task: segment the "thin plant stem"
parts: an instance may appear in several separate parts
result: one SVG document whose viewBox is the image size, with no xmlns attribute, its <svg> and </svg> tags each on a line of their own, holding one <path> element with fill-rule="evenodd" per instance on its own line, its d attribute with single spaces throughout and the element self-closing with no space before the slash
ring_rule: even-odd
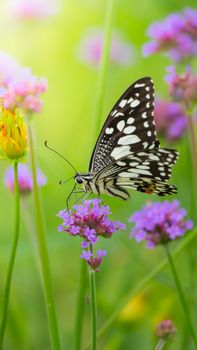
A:
<svg viewBox="0 0 197 350">
<path fill-rule="evenodd" d="M 84 259 L 81 259 L 80 263 L 79 282 L 78 282 L 77 299 L 76 315 L 75 324 L 75 339 L 74 349 L 76 350 L 80 350 L 81 348 L 82 333 L 83 327 L 83 323 L 85 307 L 86 284 L 86 270 L 87 268 L 86 263 Z"/>
<path fill-rule="evenodd" d="M 104 34 L 105 32 L 103 50 L 101 58 L 100 67 L 98 74 L 97 87 L 96 91 L 97 91 L 96 99 L 95 103 L 95 107 L 93 115 L 93 143 L 95 143 L 95 141 L 98 135 L 98 131 L 101 125 L 102 116 L 103 108 L 103 102 L 105 93 L 105 89 L 107 77 L 107 73 L 110 51 L 111 40 L 112 32 L 112 27 L 115 5 L 114 7 L 115 0 L 107 0 L 106 5 L 105 29 Z"/>
<path fill-rule="evenodd" d="M 103 104 L 104 98 L 106 81 L 107 77 L 107 72 L 110 50 L 112 31 L 112 27 L 114 8 L 114 4 L 115 0 L 108 0 L 106 8 L 105 26 L 104 33 L 104 44 L 101 59 L 98 75 L 95 103 L 92 126 L 93 144 L 95 144 L 95 141 L 98 135 L 98 131 L 100 127 L 103 108 Z M 75 338 L 75 350 L 79 350 L 81 345 L 82 329 L 83 317 L 84 319 L 85 301 L 84 295 L 86 276 L 86 271 L 84 267 L 84 263 L 80 262 L 81 266 L 80 270 L 79 285 L 77 297 L 77 305 L 75 325 L 76 325 L 75 330 L 76 331 Z M 84 305 L 81 304 L 84 303 Z"/>
<path fill-rule="evenodd" d="M 156 345 L 155 350 L 160 350 L 164 349 L 164 347 L 167 341 L 164 339 L 159 339 L 158 343 Z"/>
<path fill-rule="evenodd" d="M 97 333 L 96 335 L 97 327 L 97 314 L 96 295 L 96 289 L 95 276 L 95 272 L 90 266 L 89 271 L 90 290 L 90 295 L 91 313 L 92 331 L 92 350 L 96 350 L 97 348 Z M 90 245 L 90 249 L 93 254 L 93 247 L 91 243 Z"/>
<path fill-rule="evenodd" d="M 15 222 L 14 235 L 12 247 L 9 262 L 5 288 L 3 302 L 2 319 L 1 323 L 0 336 L 0 349 L 3 349 L 3 345 L 8 312 L 8 308 L 10 293 L 13 271 L 18 243 L 19 238 L 20 216 L 20 198 L 19 194 L 18 177 L 18 164 L 16 161 L 14 164 L 14 190 L 15 212 Z"/>
<path fill-rule="evenodd" d="M 168 266 L 168 259 L 164 258 L 151 272 L 147 273 L 145 277 L 137 284 L 136 284 L 134 288 L 131 287 L 133 286 L 129 286 L 129 292 L 125 294 L 117 304 L 117 306 L 115 310 L 111 313 L 110 317 L 104 322 L 102 326 L 97 333 L 97 339 L 104 335 L 106 332 L 112 325 L 116 319 L 123 307 L 129 302 L 131 298 L 138 294 L 142 293 L 150 284 L 158 274 Z M 185 237 L 176 247 L 171 253 L 174 257 L 181 253 L 192 240 L 197 237 L 197 228 L 196 228 Z M 90 349 L 90 344 L 88 344 L 85 348 L 86 350 Z"/>
<path fill-rule="evenodd" d="M 197 171 L 197 146 L 195 132 L 194 119 L 193 121 L 192 113 L 188 111 L 187 114 L 188 114 L 187 118 L 187 122 L 188 130 L 190 141 L 190 145 L 192 157 L 193 174 L 193 178 L 195 189 L 195 208 L 197 211 L 197 175 L 196 177 Z M 194 216 L 197 217 L 197 214 Z"/>
<path fill-rule="evenodd" d="M 183 311 L 187 321 L 188 327 L 189 330 L 194 342 L 196 348 L 197 350 L 197 339 L 192 323 L 190 318 L 188 305 L 186 300 L 185 297 L 180 281 L 177 273 L 175 267 L 168 245 L 167 243 L 165 246 L 165 249 L 169 264 L 170 265 L 173 276 L 177 290 L 178 294 L 182 307 Z"/>
<path fill-rule="evenodd" d="M 36 174 L 36 167 L 34 151 L 32 130 L 30 122 L 28 122 L 29 143 L 30 157 L 32 170 L 33 180 L 33 190 L 35 206 L 36 216 L 36 226 L 37 240 L 39 251 L 39 255 L 42 273 L 43 281 L 44 294 L 45 298 L 49 324 L 49 329 L 51 340 L 52 348 L 55 350 L 60 350 L 60 341 L 55 310 L 54 302 L 53 297 L 52 284 L 51 273 L 49 259 L 48 250 L 46 242 L 45 233 L 45 228 L 43 215 L 41 201 L 37 183 Z"/>
</svg>

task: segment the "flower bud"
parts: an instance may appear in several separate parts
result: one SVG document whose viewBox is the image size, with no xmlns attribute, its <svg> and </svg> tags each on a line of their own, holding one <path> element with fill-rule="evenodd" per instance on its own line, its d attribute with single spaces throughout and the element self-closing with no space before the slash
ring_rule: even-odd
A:
<svg viewBox="0 0 197 350">
<path fill-rule="evenodd" d="M 25 124 L 22 116 L 19 110 L 11 111 L 7 109 L 2 105 L 0 109 L 0 153 L 3 159 L 7 159 L 13 161 L 18 161 L 25 156 L 27 149 L 27 133 Z"/>
</svg>

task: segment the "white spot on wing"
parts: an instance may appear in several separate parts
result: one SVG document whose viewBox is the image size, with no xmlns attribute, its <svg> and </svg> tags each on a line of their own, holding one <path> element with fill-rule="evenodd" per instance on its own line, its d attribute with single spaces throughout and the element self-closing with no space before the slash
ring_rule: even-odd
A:
<svg viewBox="0 0 197 350">
<path fill-rule="evenodd" d="M 115 158 L 113 159 L 118 159 L 122 157 L 130 154 L 131 153 L 130 151 L 130 147 L 128 146 L 124 146 L 120 147 L 115 147 L 112 152 L 111 155 L 111 157 Z"/>
<path fill-rule="evenodd" d="M 111 116 L 114 116 L 117 112 L 117 110 L 115 110 L 111 112 Z"/>
<path fill-rule="evenodd" d="M 126 166 L 126 163 L 122 161 L 118 161 L 117 164 L 117 165 L 122 166 Z"/>
<path fill-rule="evenodd" d="M 117 125 L 117 129 L 120 131 L 122 131 L 125 125 L 125 124 L 124 120 L 120 120 L 122 121 L 119 121 Z"/>
<path fill-rule="evenodd" d="M 148 122 L 149 121 L 145 121 L 144 124 L 145 129 L 146 128 L 149 127 Z"/>
<path fill-rule="evenodd" d="M 130 105 L 132 107 L 135 107 L 139 105 L 140 103 L 140 101 L 136 99 L 135 101 L 134 99 L 133 103 L 132 101 Z"/>
<path fill-rule="evenodd" d="M 127 121 L 127 124 L 132 124 L 133 123 L 135 119 L 131 117 L 129 117 Z"/>
<path fill-rule="evenodd" d="M 105 133 L 108 134 L 112 134 L 114 130 L 113 128 L 106 128 Z"/>
<path fill-rule="evenodd" d="M 140 163 L 136 162 L 131 162 L 128 164 L 132 167 L 134 167 L 138 165 Z"/>
<path fill-rule="evenodd" d="M 142 169 L 132 169 L 132 173 L 133 172 L 144 175 L 150 175 L 151 177 L 152 173 L 151 175 L 150 171 Z"/>
<path fill-rule="evenodd" d="M 140 142 L 140 138 L 136 135 L 129 135 L 121 137 L 118 141 L 118 144 L 123 145 L 134 144 Z"/>
<path fill-rule="evenodd" d="M 146 112 L 143 112 L 142 114 L 142 118 L 145 118 L 143 119 L 147 118 L 147 116 Z"/>
<path fill-rule="evenodd" d="M 143 165 L 138 165 L 137 169 L 138 168 L 139 169 L 143 169 L 144 170 L 149 169 L 149 166 Z"/>
<path fill-rule="evenodd" d="M 121 100 L 121 102 L 119 104 L 119 105 L 122 109 L 127 103 L 127 100 L 125 99 Z"/>
<path fill-rule="evenodd" d="M 132 172 L 127 173 L 129 172 L 121 172 L 119 175 L 119 176 L 129 178 L 130 177 L 134 177 L 132 178 L 137 177 L 138 177 L 138 174 L 134 173 L 133 174 L 133 170 Z"/>
<path fill-rule="evenodd" d="M 134 126 L 129 126 L 127 127 L 123 130 L 124 134 L 129 134 L 133 133 L 134 130 L 135 132 L 136 127 Z"/>
<path fill-rule="evenodd" d="M 148 131 L 147 133 L 147 137 L 148 135 L 149 137 L 152 135 L 151 131 Z"/>
<path fill-rule="evenodd" d="M 155 155 L 150 155 L 149 157 L 150 159 L 155 161 L 159 161 L 159 157 Z"/>
<path fill-rule="evenodd" d="M 124 116 L 124 113 L 120 112 L 119 112 L 115 114 L 115 117 L 122 116 Z"/>
<path fill-rule="evenodd" d="M 144 83 L 138 84 L 140 83 L 136 83 L 134 86 L 135 88 L 140 87 L 146 86 L 145 85 Z"/>
<path fill-rule="evenodd" d="M 148 147 L 148 143 L 146 141 L 144 142 L 143 143 L 144 148 L 147 148 Z"/>
</svg>

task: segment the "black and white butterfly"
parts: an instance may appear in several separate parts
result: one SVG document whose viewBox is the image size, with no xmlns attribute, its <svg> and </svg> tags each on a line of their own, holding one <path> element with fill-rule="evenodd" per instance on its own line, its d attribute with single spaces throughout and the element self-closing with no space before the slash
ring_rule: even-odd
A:
<svg viewBox="0 0 197 350">
<path fill-rule="evenodd" d="M 85 192 L 89 192 L 99 195 L 104 193 L 113 196 L 126 200 L 131 196 L 126 189 L 132 189 L 150 194 L 154 193 L 160 196 L 175 194 L 178 191 L 174 185 L 169 185 L 167 182 L 171 175 L 171 168 L 175 163 L 178 158 L 178 151 L 164 148 L 160 148 L 160 144 L 156 136 L 156 132 L 154 118 L 154 85 L 151 77 L 144 77 L 133 83 L 124 93 L 117 102 L 111 111 L 103 126 L 93 151 L 90 162 L 88 173 L 77 173 L 74 177 L 76 184 L 81 184 Z"/>
</svg>

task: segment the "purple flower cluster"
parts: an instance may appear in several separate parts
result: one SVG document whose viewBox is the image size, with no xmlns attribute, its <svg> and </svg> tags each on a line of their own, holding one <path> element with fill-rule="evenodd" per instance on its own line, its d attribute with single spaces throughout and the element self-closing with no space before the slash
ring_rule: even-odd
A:
<svg viewBox="0 0 197 350">
<path fill-rule="evenodd" d="M 104 33 L 102 29 L 96 28 L 97 29 L 92 29 L 87 32 L 81 41 L 78 48 L 78 55 L 82 61 L 95 67 L 97 67 L 101 59 L 104 42 Z M 124 41 L 120 32 L 117 31 L 112 34 L 111 46 L 110 51 L 110 58 L 111 62 L 125 66 L 131 65 L 135 59 L 135 51 L 133 45 Z"/>
<path fill-rule="evenodd" d="M 143 240 L 147 240 L 147 248 L 153 248 L 159 244 L 164 244 L 168 242 L 179 238 L 184 235 L 186 231 L 191 229 L 193 225 L 191 220 L 185 221 L 186 212 L 184 208 L 180 208 L 180 204 L 176 199 L 172 202 L 167 201 L 161 202 L 149 203 L 140 210 L 134 213 L 129 220 L 130 222 L 134 222 L 135 226 L 131 232 L 131 237 L 135 238 L 138 243 Z"/>
<path fill-rule="evenodd" d="M 165 137 L 168 141 L 172 141 L 172 142 L 181 138 L 182 137 L 187 126 L 187 120 L 185 114 L 185 112 L 183 108 L 179 103 L 167 101 L 160 99 L 157 98 L 155 102 L 155 119 L 156 127 L 157 131 Z"/>
<path fill-rule="evenodd" d="M 33 183 L 32 174 L 30 169 L 27 164 L 19 163 L 18 164 L 18 178 L 19 190 L 22 195 L 24 195 L 28 194 L 32 191 L 33 187 Z M 6 171 L 4 176 L 4 180 L 5 186 L 11 190 L 12 192 L 14 189 L 14 173 L 12 165 L 11 167 L 8 167 Z M 37 169 L 37 183 L 40 188 L 46 184 L 46 178 L 43 173 L 40 169 Z"/>
<path fill-rule="evenodd" d="M 4 53 L 0 53 L 0 95 L 3 99 L 4 102 L 4 106 L 8 109 L 14 110 L 16 108 L 20 108 L 27 112 L 40 112 L 42 107 L 42 103 L 40 98 L 43 93 L 47 90 L 47 82 L 45 78 L 39 78 L 33 75 L 30 69 L 26 68 L 22 68 L 13 58 L 8 55 Z"/>
<path fill-rule="evenodd" d="M 168 84 L 169 88 L 169 93 L 174 100 L 181 102 L 185 102 L 187 106 L 193 105 L 193 104 L 197 102 L 197 75 L 191 74 L 191 71 L 189 67 L 187 67 L 186 73 L 182 74 L 178 74 L 175 66 L 169 66 L 167 69 L 168 73 L 166 76 L 166 80 Z"/>
<path fill-rule="evenodd" d="M 170 15 L 162 21 L 155 22 L 149 27 L 148 31 L 148 35 L 152 40 L 144 45 L 143 50 L 143 54 L 146 56 L 159 52 L 166 52 L 171 59 L 175 61 L 179 61 L 183 60 L 187 58 L 195 57 L 197 53 L 197 11 L 188 7 L 187 9 L 180 13 L 174 13 Z"/>
<path fill-rule="evenodd" d="M 117 230 L 126 228 L 124 227 L 126 226 L 118 221 L 113 222 L 109 220 L 108 215 L 111 213 L 108 206 L 101 205 L 101 201 L 97 199 L 92 199 L 94 200 L 89 200 L 79 205 L 75 205 L 73 210 L 68 211 L 64 210 L 59 212 L 58 215 L 63 220 L 63 224 L 61 224 L 57 230 L 67 232 L 72 236 L 79 236 L 83 239 L 82 246 L 83 250 L 80 258 L 84 258 L 92 268 L 93 270 L 97 271 L 100 264 L 104 255 L 106 255 L 106 252 L 102 250 L 98 250 L 96 256 L 94 256 L 92 246 L 98 242 L 99 237 L 110 238 Z"/>
</svg>

